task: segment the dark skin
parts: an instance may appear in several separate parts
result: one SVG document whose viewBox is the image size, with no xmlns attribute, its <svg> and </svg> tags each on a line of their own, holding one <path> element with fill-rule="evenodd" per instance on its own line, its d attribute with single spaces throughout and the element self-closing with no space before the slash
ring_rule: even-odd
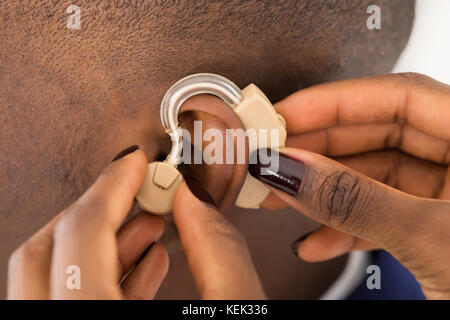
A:
<svg viewBox="0 0 450 320">
<path fill-rule="evenodd" d="M 152 1 L 79 1 L 82 17 L 82 30 L 66 30 L 66 10 L 72 1 L 45 1 L 39 2 L 9 1 L 0 3 L 0 124 L 0 204 L 0 231 L 2 235 L 0 257 L 1 291 L 5 290 L 6 261 L 11 251 L 54 216 L 81 195 L 118 151 L 130 145 L 138 144 L 146 153 L 149 160 L 154 160 L 170 149 L 170 143 L 159 122 L 159 104 L 168 87 L 183 76 L 199 72 L 210 72 L 223 75 L 242 87 L 252 82 L 258 85 L 272 101 L 277 101 L 296 91 L 314 84 L 340 79 L 388 73 L 407 43 L 414 15 L 414 1 L 377 1 L 382 11 L 382 30 L 376 31 L 366 29 L 366 8 L 373 3 L 369 1 L 246 1 L 234 1 L 200 1 L 161 5 Z M 268 296 L 274 298 L 294 297 L 299 298 L 318 296 L 338 274 L 345 260 L 315 265 L 303 264 L 290 255 L 288 246 L 296 237 L 315 228 L 315 224 L 296 214 L 274 215 L 267 214 L 255 215 L 243 214 L 241 209 L 227 213 L 247 239 Z M 171 271 L 160 293 L 161 297 L 187 298 L 196 296 L 181 250 L 171 252 Z M 227 176 L 213 188 L 213 196 L 219 203 L 227 188 Z M 292 281 L 311 282 L 301 288 L 290 288 Z M 214 119 L 209 119 L 206 126 L 225 126 Z M 318 272 L 316 277 L 311 271 L 319 269 L 330 276 L 325 277 Z M 267 250 L 272 252 L 271 264 L 267 262 Z M 273 276 L 282 272 L 286 275 L 283 280 Z M 267 237 L 269 225 L 275 236 Z"/>
</svg>

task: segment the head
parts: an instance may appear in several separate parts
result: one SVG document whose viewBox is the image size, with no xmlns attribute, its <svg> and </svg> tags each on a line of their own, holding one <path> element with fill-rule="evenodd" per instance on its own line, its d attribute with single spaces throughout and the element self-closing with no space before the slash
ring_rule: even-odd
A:
<svg viewBox="0 0 450 320">
<path fill-rule="evenodd" d="M 389 72 L 407 42 L 414 15 L 414 0 L 378 0 L 382 15 L 382 30 L 369 30 L 366 26 L 366 9 L 373 1 L 336 0 L 322 1 L 298 0 L 280 1 L 173 1 L 163 2 L 147 0 L 125 1 L 102 1 L 86 0 L 76 2 L 81 10 L 81 30 L 68 30 L 65 23 L 70 15 L 65 12 L 73 1 L 27 1 L 11 0 L 0 3 L 0 35 L 2 45 L 0 49 L 0 173 L 0 216 L 2 228 L 2 262 L 13 247 L 78 197 L 120 150 L 137 143 L 146 153 L 150 162 L 170 151 L 170 142 L 163 130 L 159 116 L 160 102 L 166 90 L 177 80 L 192 73 L 209 72 L 223 75 L 242 87 L 252 82 L 259 86 L 273 102 L 305 87 L 332 80 Z M 228 124 L 221 117 L 220 107 L 209 113 L 205 106 L 211 103 L 211 97 L 199 97 L 183 121 L 186 127 L 195 118 L 204 120 L 204 130 L 212 126 L 226 129 Z M 226 167 L 212 166 L 204 169 L 205 184 L 214 184 L 213 196 L 218 203 L 229 190 L 230 171 Z M 217 183 L 217 174 L 225 177 Z"/>
</svg>

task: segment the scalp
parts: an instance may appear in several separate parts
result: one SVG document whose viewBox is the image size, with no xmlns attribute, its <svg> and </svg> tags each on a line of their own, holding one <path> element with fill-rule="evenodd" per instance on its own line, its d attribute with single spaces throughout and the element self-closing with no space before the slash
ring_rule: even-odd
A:
<svg viewBox="0 0 450 320">
<path fill-rule="evenodd" d="M 414 0 L 377 1 L 382 13 L 382 30 L 376 31 L 366 29 L 366 10 L 371 1 L 340 0 L 318 1 L 307 0 L 275 1 L 268 0 L 230 1 L 193 0 L 185 1 L 127 0 L 104 1 L 86 0 L 77 2 L 82 14 L 82 30 L 66 30 L 66 22 L 68 15 L 65 10 L 73 1 L 24 1 L 14 0 L 0 3 L 4 29 L 2 35 L 5 44 L 2 58 L 20 58 L 21 63 L 45 65 L 48 72 L 41 70 L 47 81 L 72 92 L 76 91 L 88 99 L 107 99 L 112 90 L 121 92 L 141 88 L 149 83 L 169 83 L 180 76 L 200 70 L 214 71 L 230 76 L 239 84 L 245 84 L 249 79 L 260 82 L 272 98 L 277 100 L 300 88 L 317 82 L 356 75 L 362 69 L 368 73 L 387 72 L 406 43 L 414 14 Z M 99 89 L 94 97 L 91 88 L 83 90 L 82 85 L 88 81 Z M 284 80 L 285 86 L 279 85 L 280 80 Z M 268 82 L 268 76 L 277 79 Z M 89 71 L 88 75 L 78 70 Z"/>
</svg>

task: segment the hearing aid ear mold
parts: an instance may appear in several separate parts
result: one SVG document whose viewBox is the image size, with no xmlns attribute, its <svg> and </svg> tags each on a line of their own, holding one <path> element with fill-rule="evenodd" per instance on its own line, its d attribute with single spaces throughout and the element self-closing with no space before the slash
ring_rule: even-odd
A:
<svg viewBox="0 0 450 320">
<path fill-rule="evenodd" d="M 231 81 L 219 75 L 203 73 L 189 76 L 182 79 L 173 85 L 167 92 L 161 104 L 161 118 L 163 126 L 170 137 L 172 142 L 172 149 L 164 162 L 154 162 L 149 164 L 144 182 L 136 198 L 141 208 L 154 214 L 163 215 L 171 212 L 173 204 L 173 198 L 177 189 L 184 179 L 181 174 L 176 168 L 181 160 L 182 147 L 183 143 L 178 122 L 178 114 L 182 104 L 191 97 L 198 94 L 211 94 L 220 98 L 231 107 L 241 121 L 245 129 L 256 129 L 257 143 L 250 145 L 250 153 L 259 148 L 277 148 L 285 146 L 286 134 L 285 121 L 276 111 L 266 96 L 254 84 L 250 84 L 242 91 Z M 259 208 L 260 204 L 271 191 L 263 184 L 248 174 L 236 202 L 237 206 L 245 208 Z M 278 130 L 278 139 L 261 139 L 259 129 L 272 130 Z"/>
</svg>

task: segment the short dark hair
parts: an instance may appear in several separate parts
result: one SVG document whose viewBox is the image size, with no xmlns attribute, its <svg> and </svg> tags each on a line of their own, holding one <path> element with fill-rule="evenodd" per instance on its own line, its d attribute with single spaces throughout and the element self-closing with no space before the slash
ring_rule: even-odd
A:
<svg viewBox="0 0 450 320">
<path fill-rule="evenodd" d="M 73 0 L 33 1 L 11 0 L 0 3 L 0 15 L 4 27 L 11 35 L 1 35 L 7 43 L 3 54 L 17 56 L 27 63 L 37 55 L 48 64 L 49 72 L 46 76 L 49 81 L 55 80 L 61 86 L 66 75 L 71 73 L 73 66 L 64 64 L 61 60 L 70 58 L 82 68 L 84 64 L 87 72 L 72 74 L 79 82 L 78 89 L 82 91 L 83 77 L 92 75 L 97 69 L 113 72 L 115 76 L 114 89 L 128 91 L 153 81 L 166 85 L 183 75 L 199 71 L 210 71 L 228 75 L 240 85 L 252 81 L 259 82 L 272 99 L 277 100 L 296 90 L 314 83 L 359 75 L 365 70 L 366 75 L 388 71 L 406 44 L 414 15 L 414 0 L 328 0 L 324 1 L 302 0 L 275 1 L 271 0 L 196 0 L 174 1 L 146 0 L 113 0 L 109 1 L 85 0 L 76 1 L 82 12 L 82 30 L 67 33 L 66 22 L 68 15 L 65 10 Z M 382 29 L 373 31 L 366 28 L 366 8 L 373 3 L 379 5 L 382 13 Z M 78 84 L 71 80 L 71 91 L 75 90 Z M 289 64 L 297 65 L 294 70 Z M 78 58 L 70 54 L 76 52 Z"/>
</svg>

